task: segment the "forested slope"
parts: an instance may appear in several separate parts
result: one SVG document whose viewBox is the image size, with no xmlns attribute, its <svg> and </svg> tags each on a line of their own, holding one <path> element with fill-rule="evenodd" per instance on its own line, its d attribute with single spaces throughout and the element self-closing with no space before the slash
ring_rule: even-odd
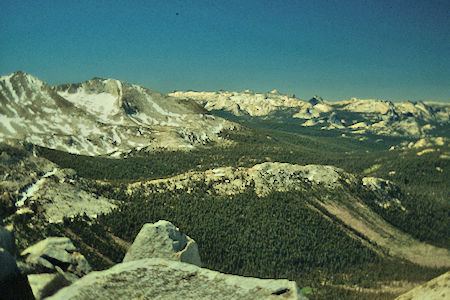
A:
<svg viewBox="0 0 450 300">
<path fill-rule="evenodd" d="M 206 147 L 188 152 L 176 152 L 134 153 L 125 159 L 96 158 L 73 155 L 43 148 L 39 149 L 39 153 L 62 166 L 74 168 L 84 179 L 85 188 L 98 194 L 123 201 L 123 205 L 111 214 L 102 216 L 95 220 L 78 219 L 66 221 L 65 226 L 87 244 L 102 252 L 104 259 L 80 245 L 98 268 L 120 260 L 125 251 L 112 237 L 131 242 L 142 224 L 160 219 L 168 219 L 197 241 L 206 267 L 226 272 L 244 275 L 294 279 L 302 286 L 312 287 L 310 297 L 319 299 L 336 297 L 373 299 L 373 292 L 357 292 L 342 286 L 354 286 L 375 288 L 378 299 L 391 299 L 393 294 L 378 287 L 389 282 L 421 282 L 442 273 L 445 269 L 427 268 L 387 256 L 375 245 L 369 245 L 364 236 L 355 239 L 349 236 L 349 228 L 311 200 L 323 197 L 342 197 L 339 193 L 329 194 L 320 189 L 273 193 L 260 198 L 252 191 L 232 196 L 218 195 L 210 192 L 207 186 L 200 184 L 187 190 L 168 191 L 149 195 L 136 193 L 131 196 L 124 192 L 128 183 L 167 177 L 193 170 L 200 171 L 223 166 L 250 166 L 267 161 L 278 161 L 299 164 L 321 164 L 334 165 L 359 176 L 374 176 L 389 179 L 399 187 L 400 193 L 396 195 L 407 210 L 385 209 L 375 204 L 374 195 L 355 185 L 348 192 L 362 201 L 391 224 L 418 239 L 448 249 L 449 245 L 448 218 L 448 160 L 444 155 L 450 150 L 445 145 L 438 150 L 418 157 L 419 150 L 388 150 L 389 142 L 371 138 L 362 141 L 338 136 L 311 129 L 302 133 L 255 127 L 239 132 L 223 133 L 235 143 L 227 147 Z"/>
</svg>

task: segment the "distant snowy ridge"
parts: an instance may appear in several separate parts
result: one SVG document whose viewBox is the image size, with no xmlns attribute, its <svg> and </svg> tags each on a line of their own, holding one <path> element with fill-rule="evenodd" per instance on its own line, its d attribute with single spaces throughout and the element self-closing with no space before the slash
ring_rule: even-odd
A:
<svg viewBox="0 0 450 300">
<path fill-rule="evenodd" d="M 207 111 L 220 110 L 229 112 L 237 116 L 247 115 L 253 117 L 276 117 L 280 112 L 288 117 L 298 119 L 298 123 L 304 126 L 315 126 L 325 130 L 341 129 L 350 133 L 359 134 L 371 133 L 381 135 L 417 137 L 433 136 L 433 130 L 444 129 L 450 125 L 450 103 L 424 102 L 393 102 L 385 100 L 351 98 L 353 99 L 334 102 L 327 101 L 315 96 L 308 101 L 298 99 L 293 95 L 284 95 L 274 91 L 266 93 L 255 93 L 247 90 L 240 92 L 231 92 L 225 91 L 209 92 L 179 91 L 168 94 L 181 99 L 191 99 L 202 105 Z"/>
<path fill-rule="evenodd" d="M 153 150 L 158 149 L 188 149 L 215 141 L 220 142 L 219 132 L 224 129 L 233 129 L 236 125 L 223 119 L 208 115 L 207 111 L 193 101 L 181 100 L 158 93 L 139 86 L 112 79 L 101 79 L 97 78 L 78 84 L 69 84 L 52 87 L 27 73 L 19 71 L 9 75 L 0 77 L 0 139 L 19 139 L 38 145 L 78 154 L 91 155 L 118 155 L 137 149 Z"/>
</svg>

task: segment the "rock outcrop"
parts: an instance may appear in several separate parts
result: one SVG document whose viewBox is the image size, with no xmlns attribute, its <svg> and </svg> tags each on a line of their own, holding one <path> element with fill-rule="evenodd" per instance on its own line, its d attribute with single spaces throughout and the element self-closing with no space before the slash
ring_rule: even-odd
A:
<svg viewBox="0 0 450 300">
<path fill-rule="evenodd" d="M 408 142 L 403 142 L 399 145 L 397 147 L 393 146 L 390 150 L 401 149 L 419 149 L 428 148 L 433 149 L 438 148 L 444 146 L 449 146 L 449 139 L 446 137 L 438 136 L 440 137 L 432 137 L 422 138 L 416 141 Z"/>
<path fill-rule="evenodd" d="M 199 267 L 201 264 L 196 242 L 189 237 L 182 233 L 171 223 L 167 221 L 161 220 L 153 224 L 145 224 L 137 236 L 122 262 L 107 270 L 90 273 L 66 288 L 62 289 L 48 299 L 84 299 L 217 299 L 304 299 L 295 282 L 286 280 L 261 279 L 225 274 Z M 55 280 L 53 277 L 47 280 Z"/>
<path fill-rule="evenodd" d="M 399 189 L 395 184 L 388 180 L 385 180 L 381 178 L 371 177 L 364 177 L 362 180 L 362 185 L 371 190 L 379 196 L 375 203 L 381 207 L 386 208 L 393 207 L 397 207 L 404 211 L 407 209 L 402 205 L 400 200 L 395 197 L 400 193 Z"/>
<path fill-rule="evenodd" d="M 84 256 L 77 251 L 70 239 L 63 237 L 49 237 L 24 250 L 21 254 L 24 262 L 21 266 L 22 273 L 27 274 L 28 280 L 35 298 L 40 299 L 51 295 L 60 289 L 71 284 L 90 272 L 91 268 Z"/>
<path fill-rule="evenodd" d="M 66 277 L 62 272 L 53 273 L 31 274 L 27 276 L 27 277 L 35 299 L 39 300 L 52 295 L 56 292 L 62 288 L 70 285 L 74 281 L 76 281 Z"/>
<path fill-rule="evenodd" d="M 144 225 L 126 254 L 123 260 L 123 262 L 133 261 L 145 258 L 161 258 L 188 263 L 201 267 L 201 261 L 196 242 L 188 236 L 182 233 L 171 223 L 165 220 L 161 220 L 153 224 L 144 224 Z"/>
<path fill-rule="evenodd" d="M 65 237 L 50 237 L 35 244 L 22 251 L 18 261 L 16 258 L 15 240 L 10 227 L 11 225 L 4 227 L 1 218 L 0 221 L 0 299 L 40 299 L 53 294 L 58 290 L 74 282 L 91 271 L 91 267 L 83 255 L 76 251 L 75 247 L 69 239 Z"/>
<path fill-rule="evenodd" d="M 255 190 L 259 190 L 261 194 L 267 194 L 271 189 L 281 191 L 286 191 L 295 189 L 295 186 L 302 182 L 307 181 L 316 184 L 321 184 L 333 189 L 341 185 L 340 180 L 350 179 L 352 176 L 346 173 L 341 169 L 333 166 L 321 165 L 309 165 L 303 166 L 286 163 L 272 162 L 267 162 L 265 163 L 259 164 L 249 169 L 248 173 L 255 184 Z"/>
<path fill-rule="evenodd" d="M 83 255 L 76 251 L 75 247 L 68 237 L 49 237 L 22 251 L 21 255 L 24 259 L 25 263 L 34 267 L 36 274 L 45 271 L 56 271 L 56 267 L 61 268 L 64 272 L 69 272 L 80 277 L 85 275 L 91 271 L 89 264 Z"/>
<path fill-rule="evenodd" d="M 315 165 L 308 165 L 304 166 L 277 162 L 265 162 L 254 166 L 250 168 L 237 168 L 227 167 L 214 169 L 203 172 L 190 172 L 169 178 L 129 184 L 128 191 L 130 193 L 137 189 L 151 190 L 161 186 L 169 190 L 176 189 L 189 188 L 193 182 L 203 182 L 208 185 L 219 194 L 228 194 L 230 195 L 244 192 L 247 188 L 254 187 L 256 193 L 261 196 L 266 195 L 272 191 L 285 191 L 298 190 L 302 188 L 307 184 L 321 185 L 332 189 L 342 186 L 342 182 L 354 183 L 355 177 L 339 168 L 333 166 Z"/>
<path fill-rule="evenodd" d="M 450 295 L 450 271 L 438 277 L 409 291 L 409 292 L 403 294 L 396 298 L 396 300 L 441 300 L 448 299 Z"/>
<path fill-rule="evenodd" d="M 0 202 L 7 213 L 39 215 L 45 221 L 51 223 L 61 223 L 64 217 L 72 217 L 85 214 L 91 218 L 95 218 L 98 214 L 107 213 L 116 207 L 116 201 L 97 195 L 83 189 L 77 178 L 75 171 L 70 169 L 63 169 L 54 163 L 44 158 L 33 155 L 34 148 L 26 150 L 27 145 L 19 142 L 0 143 L 0 151 L 1 155 L 10 157 L 7 161 L 3 161 L 0 165 L 0 190 L 4 193 L 0 195 Z M 2 238 L 2 233 L 0 233 L 0 241 Z"/>
<path fill-rule="evenodd" d="M 68 287 L 64 288 L 48 300 L 62 299 L 66 300 L 113 299 L 235 299 L 304 299 L 295 282 L 286 280 L 261 279 L 224 274 L 190 264 L 158 258 L 150 258 L 118 264 L 107 271 L 92 272 Z"/>
<path fill-rule="evenodd" d="M 308 101 L 301 100 L 289 95 L 283 95 L 277 92 L 270 92 L 265 94 L 255 93 L 250 91 L 234 92 L 223 91 L 211 92 L 178 91 L 168 95 L 182 99 L 191 99 L 202 105 L 206 109 L 211 111 L 216 110 L 226 111 L 237 116 L 248 115 L 254 117 L 277 118 L 281 115 L 286 118 L 297 118 L 299 123 L 305 126 L 320 126 L 321 129 L 330 130 L 338 129 L 357 134 L 371 133 L 381 135 L 417 137 L 433 136 L 433 130 L 437 128 L 445 129 L 449 125 L 450 113 L 450 107 L 447 103 L 415 102 L 392 102 L 387 100 L 350 98 L 350 100 L 331 102 L 315 96 Z"/>
<path fill-rule="evenodd" d="M 230 92 L 226 91 L 212 92 L 196 92 L 192 91 L 184 92 L 181 91 L 168 94 L 171 96 L 182 99 L 188 99 L 193 100 L 202 105 L 208 110 L 222 110 L 229 111 L 238 116 L 246 114 L 253 116 L 265 116 L 280 109 L 304 107 L 307 103 L 289 95 L 283 95 L 275 91 L 262 94 L 247 90 L 242 92 Z"/>
</svg>

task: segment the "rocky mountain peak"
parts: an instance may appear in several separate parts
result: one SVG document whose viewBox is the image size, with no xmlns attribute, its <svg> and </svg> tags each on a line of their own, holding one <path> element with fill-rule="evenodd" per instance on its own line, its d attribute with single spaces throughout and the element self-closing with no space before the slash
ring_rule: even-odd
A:
<svg viewBox="0 0 450 300">
<path fill-rule="evenodd" d="M 26 93 L 32 91 L 37 91 L 44 87 L 50 88 L 43 82 L 37 78 L 23 71 L 16 71 L 16 72 L 0 77 L 0 81 L 1 89 L 2 93 L 7 91 L 10 97 L 20 96 L 21 94 Z"/>
<path fill-rule="evenodd" d="M 210 116 L 199 104 L 189 100 L 181 100 L 155 92 L 143 87 L 113 79 L 94 78 L 85 82 L 51 87 L 38 79 L 24 72 L 17 72 L 0 78 L 0 139 L 23 139 L 34 144 L 78 154 L 92 155 L 117 154 L 127 153 L 137 148 L 155 149 L 159 148 L 172 149 L 188 149 L 200 145 L 219 140 L 218 133 L 225 128 L 234 128 L 233 124 L 222 119 Z"/>
<path fill-rule="evenodd" d="M 314 106 L 315 105 L 320 103 L 321 104 L 325 103 L 324 102 L 323 98 L 320 97 L 315 95 L 315 96 L 312 97 L 308 102 Z"/>
<path fill-rule="evenodd" d="M 113 79 L 104 79 L 96 77 L 81 83 L 65 84 L 55 86 L 55 90 L 60 93 L 67 93 L 71 94 L 83 91 L 90 94 L 101 93 L 109 93 L 115 95 L 119 95 L 122 84 L 119 80 Z"/>
<path fill-rule="evenodd" d="M 280 95 L 279 91 L 276 89 L 272 89 L 274 90 L 269 91 L 269 95 L 270 94 Z"/>
</svg>

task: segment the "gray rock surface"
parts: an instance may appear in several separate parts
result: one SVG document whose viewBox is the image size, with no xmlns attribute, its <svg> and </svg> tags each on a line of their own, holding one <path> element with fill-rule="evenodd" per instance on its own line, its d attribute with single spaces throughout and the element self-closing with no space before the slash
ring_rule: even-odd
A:
<svg viewBox="0 0 450 300">
<path fill-rule="evenodd" d="M 63 287 L 70 285 L 71 281 L 67 280 L 63 274 L 59 273 L 45 273 L 41 274 L 32 274 L 28 275 L 28 280 L 32 290 L 34 296 L 36 300 L 39 300 L 52 295 L 57 291 Z"/>
<path fill-rule="evenodd" d="M 81 299 L 85 300 L 94 299 L 209 299 L 305 299 L 301 294 L 295 282 L 286 280 L 261 279 L 225 274 L 184 263 L 158 258 L 152 258 L 121 263 L 107 270 L 98 272 L 92 272 L 69 286 L 61 290 L 47 299 L 57 299 L 72 300 Z"/>
<path fill-rule="evenodd" d="M 80 253 L 76 252 L 76 249 L 72 242 L 67 237 L 50 237 L 37 243 L 24 250 L 21 254 L 24 258 L 25 263 L 34 266 L 36 273 L 40 273 L 41 271 L 48 272 L 52 272 L 56 271 L 56 267 L 60 267 L 63 271 L 68 271 L 80 277 L 90 272 L 91 268 L 85 258 Z"/>
<path fill-rule="evenodd" d="M 332 189 L 341 187 L 344 182 L 351 183 L 355 182 L 355 176 L 337 167 L 325 165 L 306 165 L 304 166 L 293 164 L 277 162 L 266 162 L 257 164 L 250 168 L 238 167 L 240 168 L 226 167 L 218 168 L 201 172 L 192 171 L 169 178 L 159 179 L 143 182 L 136 182 L 129 185 L 128 190 L 130 194 L 137 190 L 142 189 L 146 192 L 151 191 L 160 191 L 162 185 L 162 190 L 170 190 L 188 188 L 193 185 L 193 182 L 203 182 L 210 187 L 211 191 L 215 191 L 219 194 L 226 194 L 231 195 L 241 193 L 250 188 L 254 188 L 255 192 L 260 196 L 264 196 L 273 191 L 286 191 L 299 190 L 307 188 L 311 185 L 320 185 Z"/>
<path fill-rule="evenodd" d="M 192 239 L 179 231 L 179 229 L 169 222 L 164 220 L 161 220 L 153 224 L 145 224 L 137 236 L 135 240 L 124 257 L 123 262 L 133 261 L 145 258 L 162 258 L 189 263 L 194 265 L 201 266 L 201 262 L 196 242 Z"/>
<path fill-rule="evenodd" d="M 42 157 L 38 157 L 27 151 L 27 147 L 23 142 L 9 141 L 0 143 L 0 155 L 9 155 L 12 159 L 7 163 L 0 162 L 0 197 L 0 201 L 6 210 L 15 215 L 33 215 L 45 222 L 54 223 L 62 223 L 65 216 L 69 218 L 85 214 L 90 218 L 95 218 L 100 214 L 109 212 L 116 207 L 117 201 L 100 196 L 85 190 L 77 179 L 75 171 L 70 169 L 62 169 L 52 162 Z M 20 244 L 20 231 L 17 236 Z"/>
<path fill-rule="evenodd" d="M 380 197 L 376 202 L 380 207 L 386 208 L 393 207 L 397 207 L 403 210 L 406 210 L 399 199 L 395 198 L 397 194 L 399 194 L 400 190 L 393 182 L 381 178 L 371 177 L 364 177 L 362 180 L 362 184 L 367 188 L 372 191 Z"/>
<path fill-rule="evenodd" d="M 53 294 L 60 289 L 74 282 L 91 271 L 91 267 L 83 255 L 77 252 L 71 240 L 65 237 L 50 237 L 35 244 L 24 250 L 21 254 L 24 261 L 20 263 L 20 269 L 23 274 L 28 274 L 28 281 L 35 299 L 40 299 L 49 296 Z"/>
<path fill-rule="evenodd" d="M 440 300 L 449 299 L 450 293 L 450 270 L 442 275 L 430 281 L 411 290 L 410 291 L 399 296 L 396 300 Z"/>
</svg>

